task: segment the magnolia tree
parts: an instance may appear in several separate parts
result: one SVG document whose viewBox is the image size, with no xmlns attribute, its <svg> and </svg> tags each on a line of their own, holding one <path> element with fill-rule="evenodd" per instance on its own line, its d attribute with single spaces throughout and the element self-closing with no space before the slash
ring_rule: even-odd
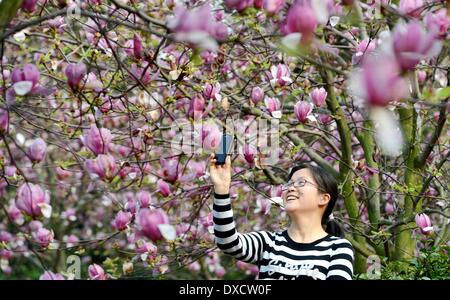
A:
<svg viewBox="0 0 450 300">
<path fill-rule="evenodd" d="M 229 259 L 215 247 L 212 226 L 212 192 L 207 163 L 210 153 L 216 151 L 224 131 L 231 131 L 237 139 L 233 155 L 232 198 L 236 224 L 241 232 L 284 229 L 288 221 L 280 195 L 289 170 L 298 161 L 320 165 L 337 178 L 341 195 L 334 213 L 355 249 L 355 272 L 362 275 L 375 264 L 384 269 L 395 263 L 398 273 L 426 248 L 436 251 L 449 244 L 449 131 L 445 124 L 449 110 L 448 2 L 425 0 L 376 1 L 328 0 L 321 1 L 245 0 L 212 1 L 64 0 L 4 0 L 0 2 L 0 174 L 0 278 L 72 279 L 149 278 L 238 278 L 257 275 L 258 267 Z"/>
</svg>

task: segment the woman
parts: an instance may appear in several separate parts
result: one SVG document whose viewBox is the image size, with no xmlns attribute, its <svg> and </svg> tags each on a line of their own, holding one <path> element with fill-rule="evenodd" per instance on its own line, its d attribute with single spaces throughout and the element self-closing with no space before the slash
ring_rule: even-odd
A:
<svg viewBox="0 0 450 300">
<path fill-rule="evenodd" d="M 213 215 L 215 239 L 217 245 L 225 253 L 245 262 L 256 264 L 259 268 L 258 279 L 294 279 L 351 280 L 353 273 L 353 263 L 354 255 L 352 245 L 345 239 L 341 237 L 342 233 L 336 222 L 332 220 L 332 211 L 338 196 L 337 182 L 329 173 L 325 172 L 322 168 L 307 164 L 296 166 L 292 169 L 289 175 L 289 182 L 283 186 L 283 194 L 284 208 L 290 219 L 291 223 L 287 230 L 274 232 L 261 231 L 242 234 L 237 232 L 234 222 L 229 193 L 231 182 L 231 159 L 228 155 L 225 165 L 215 165 L 214 153 L 210 156 L 210 174 L 214 189 Z"/>
</svg>

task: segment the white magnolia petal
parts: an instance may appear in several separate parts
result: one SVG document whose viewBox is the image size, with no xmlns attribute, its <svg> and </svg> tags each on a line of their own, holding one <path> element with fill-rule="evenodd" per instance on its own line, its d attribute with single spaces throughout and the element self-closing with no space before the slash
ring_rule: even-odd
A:
<svg viewBox="0 0 450 300">
<path fill-rule="evenodd" d="M 182 71 L 177 69 L 175 70 L 173 70 L 169 72 L 170 77 L 172 80 L 176 80 L 178 78 Z"/>
<path fill-rule="evenodd" d="M 281 118 L 282 114 L 283 113 L 279 110 L 275 111 L 274 110 L 271 114 L 274 118 L 279 119 Z"/>
<path fill-rule="evenodd" d="M 23 96 L 27 94 L 32 90 L 33 84 L 31 81 L 19 81 L 21 82 L 16 82 L 13 86 L 13 88 L 16 94 L 20 96 Z"/>
<path fill-rule="evenodd" d="M 286 82 L 291 83 L 292 81 L 292 79 L 291 78 L 286 76 L 282 76 L 281 79 Z"/>
<path fill-rule="evenodd" d="M 317 19 L 319 23 L 324 24 L 328 21 L 329 14 L 328 13 L 327 5 L 327 1 L 311 1 L 311 4 L 314 11 Z"/>
<path fill-rule="evenodd" d="M 315 116 L 311 114 L 310 114 L 305 118 L 311 121 L 312 122 L 316 122 L 317 123 L 318 122 Z"/>
<path fill-rule="evenodd" d="M 300 43 L 301 37 L 302 36 L 301 33 L 291 33 L 281 39 L 281 41 L 282 45 L 283 45 L 289 49 L 296 50 L 298 47 Z"/>
<path fill-rule="evenodd" d="M 161 224 L 157 226 L 160 231 L 162 236 L 167 240 L 174 240 L 176 237 L 176 231 L 174 226 L 169 224 Z"/>
<path fill-rule="evenodd" d="M 330 18 L 330 25 L 333 27 L 335 27 L 338 23 L 340 19 L 340 17 L 338 16 L 333 16 L 331 17 Z"/>
<path fill-rule="evenodd" d="M 23 31 L 21 31 L 13 35 L 14 39 L 18 42 L 22 42 L 25 41 L 26 37 L 25 32 Z"/>
<path fill-rule="evenodd" d="M 280 197 L 271 197 L 271 202 L 274 203 L 275 203 L 281 206 L 283 205 L 283 199 Z"/>
<path fill-rule="evenodd" d="M 429 232 L 433 231 L 434 228 L 431 226 L 423 228 L 422 227 L 422 231 L 425 232 Z"/>
<path fill-rule="evenodd" d="M 394 115 L 394 113 L 387 109 L 383 108 L 372 108 L 370 114 L 371 118 L 374 122 L 375 126 L 375 139 L 382 152 L 387 155 L 392 156 L 396 156 L 400 155 L 403 147 L 403 135 L 400 129 L 400 127 Z"/>
<path fill-rule="evenodd" d="M 20 133 L 18 133 L 17 135 L 16 133 L 16 138 L 19 144 L 24 144 L 26 140 L 24 135 Z"/>
<path fill-rule="evenodd" d="M 142 261 L 146 261 L 148 256 L 148 254 L 146 253 L 144 253 L 140 255 L 140 257 Z"/>
<path fill-rule="evenodd" d="M 40 208 L 42 213 L 45 218 L 50 218 L 52 213 L 52 206 L 46 203 L 39 203 L 38 205 Z"/>
<path fill-rule="evenodd" d="M 214 227 L 213 226 L 209 226 L 208 228 L 208 232 L 211 234 L 215 233 L 214 232 Z"/>
</svg>

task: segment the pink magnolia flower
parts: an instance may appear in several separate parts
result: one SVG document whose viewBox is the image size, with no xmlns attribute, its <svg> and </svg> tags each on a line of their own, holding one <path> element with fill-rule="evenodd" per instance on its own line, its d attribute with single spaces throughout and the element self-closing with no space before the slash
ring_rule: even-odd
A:
<svg viewBox="0 0 450 300">
<path fill-rule="evenodd" d="M 211 13 L 211 8 L 209 4 L 205 4 L 201 6 L 190 10 L 181 5 L 176 7 L 174 11 L 174 16 L 170 18 L 167 25 L 169 29 L 176 33 L 175 38 L 181 41 L 185 41 L 191 44 L 198 45 L 209 50 L 217 50 L 217 44 L 215 39 L 224 40 L 227 36 L 227 30 L 223 23 L 217 22 L 215 20 Z"/>
<path fill-rule="evenodd" d="M 67 76 L 69 86 L 73 89 L 77 89 L 85 75 L 86 75 L 87 71 L 85 64 L 81 62 L 80 62 L 76 64 L 70 64 L 66 67 L 65 71 L 65 75 Z"/>
<path fill-rule="evenodd" d="M 259 9 L 263 8 L 264 0 L 253 0 L 253 4 L 255 8 Z"/>
<path fill-rule="evenodd" d="M 163 197 L 165 197 L 169 196 L 171 192 L 170 185 L 163 180 L 162 181 L 161 179 L 157 181 L 158 192 L 159 191 Z"/>
<path fill-rule="evenodd" d="M 243 152 L 244 158 L 247 162 L 247 163 L 251 164 L 253 163 L 256 156 L 257 152 L 256 148 L 252 145 L 248 144 L 245 144 L 243 148 Z"/>
<path fill-rule="evenodd" d="M 65 279 L 62 275 L 58 273 L 54 273 L 50 271 L 46 271 L 40 276 L 39 280 L 65 280 Z"/>
<path fill-rule="evenodd" d="M 21 225 L 24 223 L 24 219 L 22 214 L 14 202 L 12 202 L 9 206 L 7 210 L 9 218 L 14 222 L 19 225 Z"/>
<path fill-rule="evenodd" d="M 53 232 L 48 230 L 49 229 L 41 228 L 34 232 L 33 234 L 34 240 L 38 243 L 39 243 L 41 247 L 45 248 L 49 246 L 50 243 L 54 240 L 54 236 Z"/>
<path fill-rule="evenodd" d="M 182 165 L 181 167 L 179 160 L 175 157 L 168 159 L 161 158 L 160 161 L 161 169 L 158 173 L 167 181 L 173 183 L 178 179 L 179 174 L 182 170 L 181 169 Z"/>
<path fill-rule="evenodd" d="M 91 280 L 106 280 L 106 275 L 104 269 L 100 266 L 96 264 L 93 264 L 88 267 L 88 271 L 89 277 Z"/>
<path fill-rule="evenodd" d="M 4 134 L 9 132 L 9 111 L 2 108 L 0 108 L 0 133 L 2 133 Z"/>
<path fill-rule="evenodd" d="M 11 241 L 12 239 L 12 235 L 8 232 L 3 230 L 1 231 L 0 232 L 0 243 L 4 243 L 3 242 L 7 243 Z"/>
<path fill-rule="evenodd" d="M 293 4 L 289 10 L 286 21 L 285 30 L 287 34 L 294 33 L 300 33 L 307 38 L 311 38 L 316 30 L 318 22 L 317 18 L 314 11 L 310 5 L 306 4 Z"/>
<path fill-rule="evenodd" d="M 322 87 L 320 88 L 316 88 L 312 91 L 310 95 L 311 99 L 316 106 L 319 107 L 323 106 L 325 104 L 327 95 L 327 91 Z"/>
<path fill-rule="evenodd" d="M 420 230 L 422 234 L 428 235 L 429 234 L 433 231 L 433 227 L 430 219 L 429 216 L 424 213 L 420 214 L 417 214 L 415 217 L 415 221 Z"/>
<path fill-rule="evenodd" d="M 264 100 L 267 111 L 275 118 L 280 118 L 282 113 L 281 110 L 281 105 L 280 101 L 276 98 L 266 97 L 265 100 Z"/>
<path fill-rule="evenodd" d="M 208 122 L 203 124 L 202 129 L 202 145 L 204 149 L 209 150 L 213 150 L 217 149 L 221 141 L 223 135 L 217 124 L 212 122 Z"/>
<path fill-rule="evenodd" d="M 450 19 L 447 13 L 447 9 L 442 8 L 434 12 L 431 12 L 426 15 L 424 20 L 427 27 L 430 32 L 435 32 L 440 35 L 445 37 L 446 34 L 450 25 Z"/>
<path fill-rule="evenodd" d="M 267 12 L 272 13 L 277 13 L 282 9 L 284 4 L 284 0 L 263 0 L 263 7 Z"/>
<path fill-rule="evenodd" d="M 16 174 L 17 168 L 14 166 L 6 166 L 5 169 L 5 175 L 8 176 L 14 176 Z"/>
<path fill-rule="evenodd" d="M 133 39 L 133 51 L 135 58 L 140 59 L 142 58 L 143 47 L 142 46 L 142 40 L 138 34 L 136 33 L 135 32 Z"/>
<path fill-rule="evenodd" d="M 158 225 L 165 224 L 169 223 L 168 217 L 165 212 L 161 209 L 149 210 L 151 209 L 142 209 L 139 213 L 138 219 L 140 231 L 143 235 L 149 238 L 155 242 L 162 239 L 163 237 L 159 228 Z"/>
<path fill-rule="evenodd" d="M 222 97 L 220 94 L 220 92 L 221 88 L 220 83 L 216 83 L 213 87 L 213 85 L 209 83 L 206 83 L 206 84 L 203 91 L 203 95 L 207 100 L 214 99 L 221 101 Z"/>
<path fill-rule="evenodd" d="M 32 162 L 36 163 L 40 162 L 45 158 L 47 147 L 46 143 L 40 138 L 34 140 L 30 146 L 28 148 L 26 152 L 28 157 L 29 157 Z"/>
<path fill-rule="evenodd" d="M 272 78 L 270 81 L 273 86 L 284 86 L 287 84 L 292 82 L 292 80 L 290 77 L 290 71 L 288 67 L 286 65 L 282 64 L 278 64 L 277 66 L 272 66 L 270 70 L 271 70 L 271 74 Z"/>
<path fill-rule="evenodd" d="M 194 120 L 198 120 L 202 118 L 203 116 L 207 114 L 207 111 L 205 111 L 205 100 L 202 95 L 198 94 L 191 99 L 191 100 L 188 111 L 188 116 L 194 119 Z"/>
<path fill-rule="evenodd" d="M 73 247 L 79 243 L 79 241 L 78 237 L 72 234 L 72 235 L 67 236 L 66 234 L 63 238 L 64 243 L 65 242 L 67 247 Z"/>
<path fill-rule="evenodd" d="M 257 206 L 254 211 L 255 214 L 259 214 L 266 215 L 270 212 L 271 204 L 271 202 L 267 199 L 261 197 L 257 197 L 256 202 Z"/>
<path fill-rule="evenodd" d="M 251 98 L 252 102 L 256 104 L 264 99 L 264 92 L 262 88 L 258 87 L 253 87 L 251 94 Z"/>
<path fill-rule="evenodd" d="M 190 169 L 195 175 L 196 177 L 200 177 L 204 175 L 205 174 L 206 164 L 204 161 L 197 162 L 193 160 L 191 160 L 188 165 Z"/>
<path fill-rule="evenodd" d="M 109 151 L 109 146 L 112 140 L 112 136 L 110 131 L 106 128 L 102 128 L 99 130 L 95 124 L 92 124 L 90 128 L 84 132 L 84 136 L 82 137 L 82 141 L 84 145 L 92 151 L 96 155 L 101 154 L 105 154 Z"/>
<path fill-rule="evenodd" d="M 393 48 L 400 67 L 404 70 L 412 70 L 421 60 L 433 57 L 439 53 L 441 49 L 441 43 L 437 40 L 437 36 L 432 32 L 427 32 L 421 24 L 415 21 L 413 21 L 406 24 L 399 24 L 394 28 L 393 39 L 394 39 Z"/>
<path fill-rule="evenodd" d="M 42 213 L 41 209 L 44 204 L 50 204 L 50 199 L 49 194 L 45 192 L 39 185 L 30 183 L 24 183 L 18 188 L 17 193 L 16 204 L 17 208 L 26 214 L 32 217 L 39 217 Z"/>
<path fill-rule="evenodd" d="M 63 16 L 59 16 L 55 18 L 48 21 L 48 25 L 53 28 L 57 30 L 58 32 L 62 32 L 65 26 L 66 28 L 67 24 L 64 17 Z"/>
<path fill-rule="evenodd" d="M 406 14 L 412 17 L 418 18 L 421 14 L 423 5 L 424 5 L 423 0 L 400 0 L 399 5 L 399 11 L 404 14 Z"/>
<path fill-rule="evenodd" d="M 136 246 L 136 253 L 140 254 L 140 256 L 143 261 L 147 260 L 147 258 L 155 258 L 157 254 L 158 253 L 157 248 L 153 243 L 144 241 L 145 240 L 140 239 L 138 240 L 137 240 L 135 244 Z"/>
<path fill-rule="evenodd" d="M 424 83 L 426 79 L 427 75 L 426 71 L 422 70 L 418 70 L 420 71 L 417 71 L 417 76 L 419 83 Z"/>
<path fill-rule="evenodd" d="M 88 0 L 89 3 L 97 5 L 101 5 L 103 0 Z"/>
<path fill-rule="evenodd" d="M 85 82 L 82 87 L 83 87 L 84 90 L 93 90 L 97 92 L 101 91 L 103 87 L 103 84 L 97 77 L 94 73 L 91 72 L 85 76 L 84 77 L 84 82 Z"/>
<path fill-rule="evenodd" d="M 355 49 L 355 52 L 352 57 L 352 64 L 357 64 L 361 63 L 363 59 L 369 55 L 375 49 L 376 45 L 374 40 L 369 40 L 368 38 L 363 40 L 359 43 L 358 44 Z"/>
<path fill-rule="evenodd" d="M 310 103 L 305 101 L 299 101 L 295 104 L 294 108 L 294 112 L 297 118 L 300 122 L 305 123 L 308 119 L 308 117 L 312 111 L 313 107 L 314 106 Z"/>
<path fill-rule="evenodd" d="M 36 66 L 32 64 L 25 64 L 23 69 L 17 68 L 14 69 L 11 74 L 11 79 L 13 83 L 13 89 L 16 94 L 22 96 L 34 91 L 37 89 L 40 77 L 40 73 Z"/>
<path fill-rule="evenodd" d="M 142 83 L 146 85 L 150 83 L 156 79 L 159 75 L 160 74 L 159 69 L 155 72 L 152 69 L 148 64 L 150 64 L 146 61 L 145 61 L 138 64 L 135 63 L 131 64 L 131 69 L 130 69 L 132 76 L 130 74 L 130 76 L 134 81 L 138 82 L 138 80 L 142 82 Z"/>
<path fill-rule="evenodd" d="M 390 54 L 382 54 L 369 57 L 363 61 L 361 69 L 355 71 L 350 79 L 350 88 L 353 95 L 362 98 L 371 106 L 386 106 L 392 101 L 397 100 L 408 95 L 408 91 L 407 84 L 404 79 L 400 76 L 400 69 L 395 59 Z"/>
<path fill-rule="evenodd" d="M 213 28 L 210 33 L 212 37 L 213 37 L 218 41 L 225 41 L 227 40 L 229 35 L 228 30 L 228 28 L 224 23 L 218 22 L 213 26 Z"/>
<path fill-rule="evenodd" d="M 217 278 L 221 278 L 226 274 L 226 270 L 221 266 L 219 265 L 217 266 L 216 266 L 215 270 L 215 274 Z"/>
<path fill-rule="evenodd" d="M 142 208 L 147 208 L 153 203 L 151 194 L 147 191 L 142 190 L 137 193 L 136 198 L 139 204 L 139 207 Z"/>
<path fill-rule="evenodd" d="M 211 9 L 209 5 L 204 5 L 192 10 L 188 10 L 185 6 L 176 6 L 174 13 L 175 14 L 174 18 L 170 19 L 168 23 L 168 27 L 172 30 L 176 32 L 192 32 L 201 31 L 208 32 L 210 29 L 212 20 Z"/>
<path fill-rule="evenodd" d="M 248 7 L 252 6 L 254 0 L 223 0 L 225 7 L 231 10 L 236 9 L 237 11 L 241 11 Z"/>
<path fill-rule="evenodd" d="M 387 215 L 393 215 L 395 213 L 395 209 L 394 204 L 388 201 L 387 201 L 385 205 L 385 211 Z"/>
<path fill-rule="evenodd" d="M 29 229 L 33 232 L 36 232 L 40 229 L 44 227 L 43 226 L 42 222 L 37 220 L 32 220 L 34 221 L 30 221 L 28 224 Z"/>
<path fill-rule="evenodd" d="M 132 216 L 130 212 L 127 212 L 119 211 L 113 221 L 113 227 L 117 230 L 122 231 L 126 229 L 128 224 L 130 223 L 131 219 Z"/>
<path fill-rule="evenodd" d="M 213 215 L 212 213 L 208 213 L 205 217 L 200 218 L 200 222 L 205 229 L 208 229 L 214 226 L 213 219 Z"/>
<path fill-rule="evenodd" d="M 116 165 L 114 157 L 110 155 L 101 154 L 95 159 L 90 159 L 86 160 L 85 165 L 86 170 L 90 173 L 98 176 L 102 180 L 111 180 L 115 175 Z"/>
<path fill-rule="evenodd" d="M 38 1 L 39 0 L 24 0 L 21 7 L 24 11 L 28 12 L 32 12 L 36 10 L 36 5 Z"/>
<path fill-rule="evenodd" d="M 58 180 L 64 180 L 71 176 L 72 173 L 71 172 L 61 168 L 59 166 L 55 168 L 56 172 L 56 173 Z"/>
</svg>

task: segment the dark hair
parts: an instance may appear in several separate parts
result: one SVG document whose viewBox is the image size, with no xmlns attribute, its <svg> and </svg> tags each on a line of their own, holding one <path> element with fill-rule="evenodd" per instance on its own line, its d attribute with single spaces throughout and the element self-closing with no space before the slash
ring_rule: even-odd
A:
<svg viewBox="0 0 450 300">
<path fill-rule="evenodd" d="M 308 163 L 302 163 L 293 167 L 289 173 L 288 180 L 290 180 L 295 172 L 302 169 L 308 169 L 311 173 L 315 182 L 320 189 L 320 193 L 328 193 L 330 196 L 330 200 L 323 214 L 321 223 L 326 226 L 326 232 L 334 236 L 343 237 L 343 231 L 340 225 L 333 219 L 330 220 L 329 217 L 333 210 L 336 202 L 339 197 L 339 194 L 337 180 L 329 173 L 322 168 L 323 167 L 313 165 Z"/>
</svg>

